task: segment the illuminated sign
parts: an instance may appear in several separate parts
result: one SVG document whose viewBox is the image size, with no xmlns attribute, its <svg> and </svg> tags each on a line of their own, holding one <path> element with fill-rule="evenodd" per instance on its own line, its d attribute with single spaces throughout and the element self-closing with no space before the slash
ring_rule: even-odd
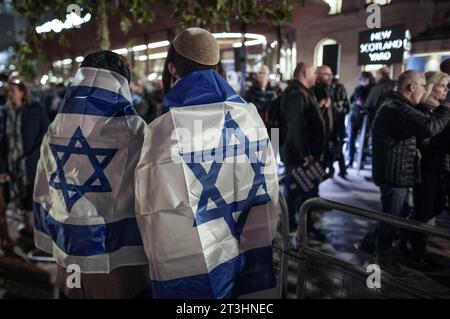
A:
<svg viewBox="0 0 450 319">
<path fill-rule="evenodd" d="M 390 64 L 403 62 L 404 53 L 410 50 L 411 46 L 410 39 L 411 39 L 409 31 L 403 25 L 390 26 L 392 27 L 374 29 L 363 31 L 359 33 L 359 43 L 358 50 L 359 48 L 358 65 L 375 64 Z"/>
</svg>

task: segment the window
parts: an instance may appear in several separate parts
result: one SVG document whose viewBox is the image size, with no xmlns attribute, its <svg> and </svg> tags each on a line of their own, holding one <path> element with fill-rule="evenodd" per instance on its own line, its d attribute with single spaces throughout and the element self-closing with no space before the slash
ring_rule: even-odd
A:
<svg viewBox="0 0 450 319">
<path fill-rule="evenodd" d="M 381 5 L 385 5 L 390 4 L 392 0 L 366 0 L 366 5 L 374 4 Z"/>
<path fill-rule="evenodd" d="M 330 9 L 328 13 L 330 15 L 338 14 L 341 13 L 342 5 L 342 0 L 324 0 L 330 7 Z"/>
</svg>

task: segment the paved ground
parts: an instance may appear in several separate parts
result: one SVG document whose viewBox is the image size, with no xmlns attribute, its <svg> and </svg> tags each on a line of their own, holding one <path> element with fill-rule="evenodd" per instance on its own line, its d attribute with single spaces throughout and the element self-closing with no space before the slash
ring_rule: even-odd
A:
<svg viewBox="0 0 450 319">
<path fill-rule="evenodd" d="M 382 290 L 368 290 L 366 286 L 366 275 L 362 276 L 356 273 L 325 263 L 320 260 L 310 259 L 308 263 L 306 277 L 307 297 L 320 298 L 369 298 L 392 297 L 411 297 L 411 291 L 389 286 L 382 277 Z M 325 236 L 319 240 L 310 240 L 310 246 L 318 250 L 345 261 L 364 270 L 366 265 L 373 262 L 372 255 L 354 246 L 376 227 L 375 223 L 367 220 L 357 219 L 341 212 L 332 211 L 323 213 L 316 225 Z M 0 298 L 51 298 L 56 296 L 54 286 L 56 268 L 53 263 L 27 261 L 26 253 L 18 245 L 15 249 L 17 256 L 13 258 L 7 258 L 0 253 Z M 354 169 L 349 169 L 349 178 L 345 180 L 336 175 L 333 179 L 329 179 L 320 186 L 320 194 L 322 198 L 355 206 L 381 210 L 378 189 L 366 178 L 370 176 L 370 170 L 364 170 L 358 175 Z M 441 297 L 450 297 L 450 244 L 442 240 L 432 239 L 428 249 L 434 258 L 444 265 L 444 269 L 425 273 L 412 270 L 411 274 L 394 282 L 400 282 L 401 286 L 419 288 L 418 295 L 437 295 Z M 289 297 L 294 299 L 297 280 L 298 259 L 291 257 L 289 263 Z M 9 219 L 11 234 L 14 239 L 19 239 L 16 229 L 18 223 L 13 219 Z M 447 214 L 438 220 L 438 225 L 450 225 L 450 219 Z M 257 295 L 261 297 L 274 297 L 273 291 L 269 294 Z M 404 269 L 410 269 L 406 263 Z M 386 279 L 393 279 L 387 274 Z"/>
<path fill-rule="evenodd" d="M 307 275 L 307 296 L 311 297 L 324 298 L 330 297 L 335 298 L 397 298 L 419 296 L 433 296 L 450 298 L 450 242 L 443 240 L 430 237 L 430 242 L 428 247 L 429 255 L 442 265 L 442 269 L 419 271 L 411 267 L 408 255 L 400 252 L 401 267 L 407 275 L 399 277 L 390 275 L 381 264 L 382 276 L 382 282 L 387 283 L 379 290 L 369 290 L 366 286 L 367 275 L 360 276 L 353 272 L 349 272 L 316 259 L 310 259 Z M 315 225 L 326 236 L 309 241 L 309 246 L 317 250 L 328 254 L 355 266 L 364 271 L 367 265 L 376 262 L 372 254 L 358 248 L 357 244 L 368 234 L 372 234 L 376 227 L 376 223 L 349 215 L 338 211 L 322 212 Z M 370 177 L 370 170 L 362 170 L 359 175 L 354 169 L 349 169 L 349 177 L 345 180 L 336 175 L 333 179 L 326 180 L 320 187 L 320 196 L 326 199 L 359 207 L 368 208 L 380 211 L 379 191 L 375 185 L 367 179 Z M 296 258 L 291 258 L 289 270 L 290 297 L 295 297 L 294 293 L 296 284 L 297 262 Z M 448 214 L 444 212 L 435 222 L 440 226 L 448 226 L 450 218 Z M 390 287 L 389 283 L 400 287 Z M 385 279 L 382 274 L 386 274 Z"/>
</svg>

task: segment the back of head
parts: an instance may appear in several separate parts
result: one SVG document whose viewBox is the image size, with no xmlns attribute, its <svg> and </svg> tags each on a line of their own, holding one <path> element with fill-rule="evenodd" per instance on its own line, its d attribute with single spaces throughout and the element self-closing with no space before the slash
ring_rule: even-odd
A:
<svg viewBox="0 0 450 319">
<path fill-rule="evenodd" d="M 363 71 L 362 73 L 361 71 L 360 79 L 367 79 L 369 81 L 369 85 L 370 85 L 374 84 L 375 80 L 373 75 L 372 73 L 367 71 Z"/>
<path fill-rule="evenodd" d="M 311 65 L 305 62 L 299 62 L 294 70 L 293 77 L 294 79 L 299 80 L 300 78 L 304 78 L 307 70 L 312 67 Z"/>
<path fill-rule="evenodd" d="M 122 56 L 111 51 L 105 50 L 88 54 L 84 59 L 80 67 L 88 67 L 99 68 L 109 70 L 117 73 L 121 75 L 126 78 L 129 83 L 130 81 L 130 68 L 128 63 L 126 59 Z"/>
<path fill-rule="evenodd" d="M 297 80 L 300 78 L 301 73 L 305 73 L 304 72 L 306 68 L 306 64 L 304 62 L 299 62 L 294 70 L 293 74 L 293 78 Z"/>
<path fill-rule="evenodd" d="M 299 62 L 301 63 L 298 63 L 294 71 L 294 79 L 298 81 L 303 84 L 306 88 L 309 88 L 313 86 L 316 80 L 316 74 L 312 65 L 308 64 L 304 62 Z"/>
<path fill-rule="evenodd" d="M 214 66 L 218 64 L 220 59 L 220 47 L 218 42 L 210 32 L 201 28 L 194 27 L 186 29 L 176 36 L 172 44 L 177 53 L 189 60 L 201 65 Z"/>
<path fill-rule="evenodd" d="M 447 59 L 443 61 L 440 65 L 440 69 L 442 73 L 443 72 L 446 73 L 450 75 L 450 58 L 447 58 Z"/>
<path fill-rule="evenodd" d="M 220 46 L 218 42 L 210 32 L 204 29 L 195 27 L 186 29 L 176 36 L 169 48 L 163 71 L 163 81 L 164 93 L 169 90 L 173 79 L 168 67 L 169 63 L 174 65 L 179 76 L 184 77 L 193 72 L 211 69 L 215 70 L 225 78 L 225 73 L 222 65 L 220 62 Z"/>
<path fill-rule="evenodd" d="M 397 86 L 399 92 L 402 92 L 408 89 L 408 87 L 416 82 L 418 78 L 424 76 L 420 72 L 413 70 L 408 70 L 399 75 Z"/>
<path fill-rule="evenodd" d="M 390 75 L 389 69 L 387 67 L 383 67 L 379 69 L 376 72 L 379 79 L 377 80 L 384 78 L 389 78 L 389 73 Z"/>
</svg>

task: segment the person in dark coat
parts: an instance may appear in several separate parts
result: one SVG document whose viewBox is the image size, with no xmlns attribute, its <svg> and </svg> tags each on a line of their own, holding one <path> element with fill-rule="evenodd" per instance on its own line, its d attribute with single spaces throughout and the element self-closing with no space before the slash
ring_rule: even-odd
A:
<svg viewBox="0 0 450 319">
<path fill-rule="evenodd" d="M 47 130 L 49 124 L 49 120 L 46 112 L 37 102 L 31 102 L 31 98 L 28 87 L 25 83 L 18 79 L 12 79 L 8 84 L 8 102 L 3 110 L 3 114 L 0 118 L 4 123 L 0 126 L 2 130 L 0 134 L 0 179 L 9 180 L 9 186 L 12 196 L 25 212 L 25 233 L 32 234 L 31 218 L 33 189 L 36 172 L 37 163 L 39 158 L 42 139 Z"/>
<path fill-rule="evenodd" d="M 375 117 L 373 128 L 373 178 L 376 185 L 380 187 L 383 213 L 398 216 L 405 216 L 405 209 L 407 205 L 408 189 L 414 186 L 417 176 L 417 149 L 416 138 L 429 138 L 438 134 L 447 126 L 450 116 L 450 107 L 441 106 L 435 109 L 432 115 L 427 115 L 416 109 L 416 105 L 420 102 L 425 92 L 426 82 L 422 73 L 410 70 L 400 74 L 398 81 L 398 92 L 392 92 L 388 99 L 380 108 Z M 394 261 L 395 253 L 392 246 L 395 228 L 385 224 L 380 224 L 376 246 L 377 258 L 387 267 L 391 267 L 391 271 L 401 271 Z"/>
<path fill-rule="evenodd" d="M 5 174 L 1 174 L 0 179 L 0 248 L 5 255 L 11 255 L 13 251 L 13 246 L 11 238 L 9 235 L 6 214 L 6 198 L 8 197 L 6 193 L 7 188 L 5 186 L 8 181 Z M 2 141 L 4 137 L 5 131 L 5 118 L 4 105 L 0 102 L 0 141 Z M 0 161 L 0 165 L 2 164 Z M 3 149 L 2 152 L 3 155 Z"/>
<path fill-rule="evenodd" d="M 283 93 L 281 97 L 281 107 L 280 132 L 282 142 L 280 146 L 280 156 L 286 167 L 287 175 L 285 180 L 288 190 L 288 194 L 287 198 L 290 217 L 290 225 L 295 227 L 296 223 L 295 216 L 303 202 L 312 197 L 318 196 L 318 184 L 308 192 L 304 192 L 294 181 L 291 171 L 299 167 L 307 168 L 317 161 L 321 161 L 324 153 L 325 137 L 325 127 L 323 119 L 321 115 L 318 103 L 312 90 L 316 77 L 313 67 L 304 63 L 299 63 L 294 72 L 294 79 L 289 86 Z"/>
<path fill-rule="evenodd" d="M 363 106 L 375 81 L 372 73 L 368 72 L 362 72 L 359 78 L 359 85 L 355 89 L 353 94 L 350 99 L 350 101 L 352 104 L 350 114 L 350 127 L 351 125 L 349 144 L 349 161 L 347 167 L 352 167 L 356 151 L 356 139 L 358 135 L 362 128 L 363 122 L 362 106 Z"/>
<path fill-rule="evenodd" d="M 418 143 L 420 154 L 420 179 L 417 180 L 414 188 L 414 219 L 425 223 L 440 214 L 444 209 L 450 176 L 450 125 L 447 126 L 444 131 L 432 138 L 419 140 Z M 430 115 L 434 113 L 435 109 L 445 102 L 446 97 L 449 90 L 447 86 L 450 78 L 446 73 L 438 72 L 427 72 L 425 75 L 427 83 L 426 93 L 417 108 L 424 113 Z M 428 269 L 436 267 L 436 263 L 426 255 L 427 236 L 419 233 L 413 233 L 411 262 L 415 267 L 423 269 Z"/>
<path fill-rule="evenodd" d="M 256 74 L 256 80 L 246 93 L 246 98 L 247 102 L 253 103 L 257 108 L 258 112 L 266 125 L 266 127 L 269 120 L 267 117 L 269 109 L 272 102 L 276 99 L 279 94 L 279 89 L 271 84 L 269 79 L 270 71 L 268 67 L 264 64 Z"/>
<path fill-rule="evenodd" d="M 376 84 L 372 88 L 369 93 L 363 105 L 363 109 L 368 113 L 369 117 L 369 127 L 372 127 L 374 117 L 376 113 L 380 107 L 385 101 L 389 97 L 390 93 L 395 87 L 395 83 L 389 76 L 389 71 L 385 66 L 376 71 Z"/>
<path fill-rule="evenodd" d="M 325 161 L 329 170 L 328 177 L 334 177 L 334 170 L 333 163 L 338 160 L 339 166 L 339 176 L 345 179 L 347 174 L 346 169 L 345 160 L 342 149 L 344 140 L 346 136 L 345 125 L 345 118 L 349 111 L 349 103 L 346 91 L 343 85 L 339 83 L 335 78 L 333 81 L 333 72 L 329 66 L 324 65 L 317 68 L 317 81 L 314 89 L 316 94 L 323 95 L 320 91 L 325 91 L 330 100 L 331 106 L 323 110 L 325 117 L 325 121 L 329 123 L 329 130 L 327 145 L 328 143 L 327 154 Z"/>
<path fill-rule="evenodd" d="M 345 88 L 343 84 L 339 82 L 338 78 L 333 78 L 331 86 L 332 88 L 332 95 L 333 107 L 335 111 L 336 115 L 336 132 L 338 140 L 337 149 L 337 158 L 339 166 L 339 176 L 345 179 L 347 174 L 344 152 L 343 153 L 344 142 L 347 136 L 345 121 L 346 116 L 350 113 L 350 105 L 348 96 Z"/>
<path fill-rule="evenodd" d="M 312 90 L 313 90 L 316 99 L 320 108 L 320 112 L 322 116 L 324 122 L 325 132 L 325 148 L 323 158 L 323 168 L 328 171 L 325 177 L 329 178 L 334 176 L 334 169 L 333 165 L 334 161 L 338 158 L 338 145 L 339 141 L 337 132 L 336 128 L 338 124 L 337 122 L 337 118 L 335 109 L 332 104 L 331 95 L 330 97 L 331 91 L 319 85 L 315 85 Z"/>
</svg>

